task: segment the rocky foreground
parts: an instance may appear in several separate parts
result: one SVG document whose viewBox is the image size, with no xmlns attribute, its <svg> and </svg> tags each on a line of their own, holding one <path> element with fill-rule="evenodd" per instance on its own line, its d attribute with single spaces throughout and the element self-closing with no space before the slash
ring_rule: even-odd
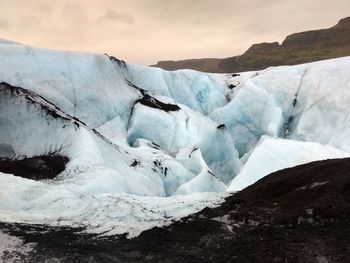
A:
<svg viewBox="0 0 350 263">
<path fill-rule="evenodd" d="M 12 237 L 20 238 L 22 243 L 10 251 L 5 251 L 1 257 L 4 262 L 16 259 L 22 262 L 241 262 L 350 262 L 350 158 L 314 162 L 276 172 L 262 179 L 253 185 L 227 198 L 221 206 L 213 209 L 206 209 L 163 228 L 154 228 L 144 232 L 138 237 L 130 240 L 123 236 L 106 237 L 84 233 L 84 229 L 74 228 L 54 228 L 43 225 L 0 224 L 0 228 L 3 233 Z"/>
</svg>

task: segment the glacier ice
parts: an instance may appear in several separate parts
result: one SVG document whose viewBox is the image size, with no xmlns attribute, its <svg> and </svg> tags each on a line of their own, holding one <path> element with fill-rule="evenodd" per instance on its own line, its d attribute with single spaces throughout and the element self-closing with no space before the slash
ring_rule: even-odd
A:
<svg viewBox="0 0 350 263">
<path fill-rule="evenodd" d="M 252 184 L 267 175 L 273 172 L 286 168 L 322 159 L 339 158 L 350 157 L 350 153 L 345 152 L 332 146 L 319 144 L 319 143 L 299 141 L 263 136 L 257 146 L 252 151 L 247 158 L 248 158 L 244 166 L 236 177 L 232 181 L 227 191 L 233 191 L 231 192 L 239 191 Z"/>
<path fill-rule="evenodd" d="M 0 40 L 0 160 L 14 159 L 19 160 L 36 156 L 59 155 L 69 158 L 64 171 L 53 180 L 35 181 L 0 172 L 0 180 L 3 190 L 0 194 L 0 220 L 59 225 L 69 224 L 91 226 L 91 231 L 111 233 L 138 233 L 144 229 L 169 222 L 208 206 L 214 206 L 226 195 L 225 191 L 236 191 L 248 186 L 271 172 L 295 165 L 320 159 L 348 157 L 350 152 L 350 110 L 348 102 L 350 98 L 350 57 L 293 66 L 272 67 L 262 71 L 233 74 L 213 74 L 187 70 L 169 72 L 159 69 L 130 64 L 107 55 L 46 50 Z"/>
<path fill-rule="evenodd" d="M 194 172 L 196 175 L 195 177 L 182 185 L 178 188 L 175 194 L 189 194 L 197 192 L 221 192 L 226 190 L 225 184 L 216 176 L 212 173 L 203 158 L 201 152 L 200 148 L 195 148 L 192 150 L 184 148 L 176 157 L 176 158 L 184 163 L 187 168 Z"/>
<path fill-rule="evenodd" d="M 165 71 L 158 68 L 153 68 L 136 65 L 128 65 L 128 79 L 133 83 L 147 90 L 157 94 L 172 98 L 178 103 L 183 104 L 196 111 L 206 115 L 213 111 L 213 110 L 226 104 L 226 94 L 228 90 L 225 80 L 225 76 L 218 74 L 211 74 L 203 73 L 192 70 L 181 70 L 173 72 Z"/>
<path fill-rule="evenodd" d="M 224 183 L 228 183 L 238 171 L 241 165 L 230 136 L 224 127 L 218 128 L 217 124 L 205 116 L 191 110 L 183 105 L 179 104 L 179 108 L 167 111 L 147 106 L 140 103 L 136 103 L 133 108 L 130 119 L 127 137 L 131 146 L 137 138 L 143 138 L 155 143 L 170 154 L 174 156 L 184 147 L 191 148 L 199 148 L 205 161 L 213 171 Z M 170 103 L 167 105 L 175 105 Z"/>
</svg>

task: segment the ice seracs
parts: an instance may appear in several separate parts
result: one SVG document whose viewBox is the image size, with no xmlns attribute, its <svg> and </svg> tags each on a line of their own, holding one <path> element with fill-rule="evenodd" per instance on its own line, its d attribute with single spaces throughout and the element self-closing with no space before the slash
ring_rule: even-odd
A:
<svg viewBox="0 0 350 263">
<path fill-rule="evenodd" d="M 231 138 L 224 127 L 218 128 L 218 125 L 210 119 L 203 115 L 190 109 L 184 105 L 161 102 L 161 98 L 153 98 L 149 97 L 149 100 L 154 100 L 153 104 L 145 99 L 136 102 L 133 108 L 130 119 L 127 137 L 130 145 L 133 145 L 134 141 L 139 138 L 144 138 L 157 144 L 165 151 L 174 156 L 183 148 L 199 148 L 206 163 L 218 176 L 224 183 L 230 182 L 241 166 L 238 156 Z"/>
<path fill-rule="evenodd" d="M 227 103 L 226 96 L 225 96 L 228 91 L 227 85 L 225 81 L 226 77 L 219 74 L 209 74 L 191 70 L 180 70 L 173 72 L 165 71 L 161 69 L 127 64 L 128 78 L 131 82 L 147 90 L 157 94 L 172 98 L 178 103 L 185 105 L 193 110 L 207 115 L 215 109 L 223 106 Z"/>
<path fill-rule="evenodd" d="M 183 161 L 188 168 L 196 174 L 194 178 L 182 185 L 178 188 L 175 194 L 189 194 L 197 192 L 222 192 L 226 190 L 226 186 L 210 169 L 206 164 L 202 156 L 200 148 L 195 148 L 189 152 L 189 149 L 185 149 L 177 155 L 177 159 Z"/>
<path fill-rule="evenodd" d="M 349 78 L 350 70 L 350 62 L 348 57 L 311 64 L 305 70 L 305 74 L 299 91 L 292 124 L 292 131 L 289 138 L 300 140 L 318 142 L 322 144 L 329 144 L 346 151 L 350 151 L 350 139 L 348 135 L 350 131 L 350 120 L 349 116 L 350 108 L 349 102 L 350 98 L 350 92 L 349 88 L 350 84 Z"/>
</svg>

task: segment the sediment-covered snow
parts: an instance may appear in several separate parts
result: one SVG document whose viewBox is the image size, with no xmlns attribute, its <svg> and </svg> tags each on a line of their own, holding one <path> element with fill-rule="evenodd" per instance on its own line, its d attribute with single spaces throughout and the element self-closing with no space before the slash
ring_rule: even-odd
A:
<svg viewBox="0 0 350 263">
<path fill-rule="evenodd" d="M 187 215 L 201 210 L 206 207 L 213 207 L 219 204 L 228 195 L 224 192 L 218 193 L 194 193 L 190 195 L 179 195 L 168 197 L 135 195 L 125 194 L 118 190 L 108 191 L 108 184 L 91 182 L 93 187 L 100 188 L 98 192 L 94 193 L 72 183 L 68 180 L 61 182 L 41 182 L 25 179 L 8 174 L 0 173 L 2 180 L 2 187 L 7 190 L 0 193 L 0 221 L 12 221 L 25 223 L 48 224 L 52 226 L 59 226 L 66 225 L 87 227 L 87 231 L 102 233 L 106 235 L 129 233 L 129 238 L 137 235 L 144 230 L 157 226 L 165 225 Z M 101 194 L 103 187 L 107 190 Z"/>
<path fill-rule="evenodd" d="M 10 262 L 8 263 L 17 262 L 21 262 L 21 259 L 27 255 L 32 249 L 31 245 L 29 244 L 24 244 L 23 240 L 12 235 L 4 232 L 0 231 L 0 260 L 3 262 Z"/>
<path fill-rule="evenodd" d="M 2 173 L 0 177 L 0 221 L 81 225 L 90 226 L 90 231 L 114 233 L 138 233 L 145 228 L 166 223 L 210 205 L 214 205 L 224 196 L 220 192 L 240 190 L 271 172 L 295 165 L 320 159 L 346 157 L 350 151 L 350 107 L 350 58 L 342 58 L 301 65 L 270 68 L 263 71 L 234 74 L 212 74 L 186 70 L 172 72 L 130 64 L 107 55 L 55 51 L 30 47 L 25 45 L 0 41 L 0 123 L 0 159 L 24 159 L 39 156 L 61 155 L 69 159 L 63 172 L 52 180 L 36 181 Z"/>
</svg>

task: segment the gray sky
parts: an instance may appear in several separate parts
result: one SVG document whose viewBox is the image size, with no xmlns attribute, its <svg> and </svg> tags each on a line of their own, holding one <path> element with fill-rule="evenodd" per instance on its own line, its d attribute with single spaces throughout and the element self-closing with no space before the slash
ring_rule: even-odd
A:
<svg viewBox="0 0 350 263">
<path fill-rule="evenodd" d="M 213 57 L 224 57 L 242 54 L 252 43 L 282 41 L 285 36 L 292 33 L 306 30 L 330 27 L 335 24 L 339 19 L 350 15 L 350 0 L 204 0 L 57 0 L 53 1 L 43 0 L 0 0 L 0 38 L 5 38 L 36 46 L 56 49 L 89 51 L 109 54 L 133 63 L 152 64 L 159 60 Z"/>
</svg>

